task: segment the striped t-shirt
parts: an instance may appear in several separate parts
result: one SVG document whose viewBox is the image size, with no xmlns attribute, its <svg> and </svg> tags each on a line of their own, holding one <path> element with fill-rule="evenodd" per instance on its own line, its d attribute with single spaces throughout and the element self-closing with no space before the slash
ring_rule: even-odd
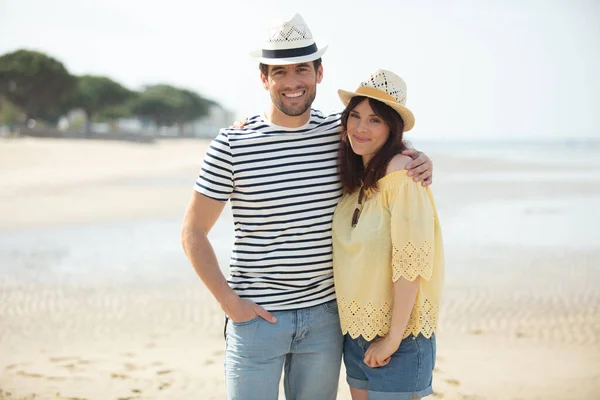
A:
<svg viewBox="0 0 600 400">
<path fill-rule="evenodd" d="M 249 299 L 271 311 L 299 309 L 324 303 L 335 298 L 332 263 L 331 227 L 334 210 L 341 196 L 341 186 L 337 172 L 336 158 L 340 135 L 340 114 L 325 116 L 320 111 L 312 110 L 309 122 L 301 128 L 284 128 L 273 124 L 260 115 L 250 118 L 243 129 L 223 129 L 211 143 L 195 186 L 199 193 L 221 202 L 231 201 L 235 233 L 235 238 L 231 256 L 228 283 L 240 297 Z"/>
</svg>

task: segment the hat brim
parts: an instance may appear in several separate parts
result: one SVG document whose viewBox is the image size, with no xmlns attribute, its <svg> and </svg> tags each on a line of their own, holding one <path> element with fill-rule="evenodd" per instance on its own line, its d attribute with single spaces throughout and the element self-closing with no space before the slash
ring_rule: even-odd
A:
<svg viewBox="0 0 600 400">
<path fill-rule="evenodd" d="M 397 102 L 379 98 L 375 96 L 353 92 L 346 91 L 339 89 L 338 94 L 344 106 L 347 106 L 350 101 L 353 97 L 360 96 L 365 97 L 372 98 L 381 102 L 389 106 L 399 113 L 404 123 L 404 132 L 411 130 L 414 126 L 415 118 L 412 112 L 406 107 L 402 105 Z"/>
<path fill-rule="evenodd" d="M 283 65 L 296 64 L 300 63 L 313 61 L 319 59 L 324 53 L 327 49 L 329 45 L 325 45 L 320 47 L 317 52 L 307 55 L 298 57 L 278 58 L 267 58 L 262 56 L 262 49 L 255 50 L 250 52 L 250 56 L 252 57 L 261 63 L 268 65 Z"/>
</svg>

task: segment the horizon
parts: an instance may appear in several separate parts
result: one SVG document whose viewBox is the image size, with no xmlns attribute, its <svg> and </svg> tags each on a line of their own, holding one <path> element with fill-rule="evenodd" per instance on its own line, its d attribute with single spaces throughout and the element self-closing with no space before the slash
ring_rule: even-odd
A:
<svg viewBox="0 0 600 400">
<path fill-rule="evenodd" d="M 416 115 L 415 130 L 406 134 L 409 141 L 538 141 L 549 142 L 594 141 L 600 139 L 600 114 L 595 109 L 600 83 L 596 76 L 600 66 L 600 4 L 591 0 L 574 3 L 556 0 L 547 2 L 536 0 L 521 4 L 517 1 L 480 3 L 475 0 L 461 0 L 450 4 L 432 0 L 419 3 L 378 1 L 369 2 L 369 8 L 386 11 L 383 17 L 365 18 L 363 3 L 348 2 L 332 4 L 309 0 L 300 7 L 266 1 L 247 2 L 231 0 L 213 4 L 214 11 L 205 14 L 203 3 L 173 0 L 168 9 L 136 0 L 125 2 L 108 0 L 100 4 L 92 1 L 59 0 L 51 4 L 38 0 L 2 0 L 0 4 L 0 54 L 24 48 L 43 52 L 61 61 L 72 74 L 105 75 L 132 89 L 139 89 L 146 84 L 165 83 L 191 89 L 233 111 L 236 120 L 262 112 L 270 100 L 260 83 L 257 64 L 247 53 L 259 46 L 267 27 L 298 12 L 303 16 L 319 45 L 330 45 L 323 57 L 324 79 L 313 107 L 328 113 L 342 111 L 336 89 L 352 90 L 376 68 L 386 68 L 398 73 L 408 84 L 408 106 Z M 335 13 L 340 24 L 334 24 L 327 18 Z"/>
</svg>

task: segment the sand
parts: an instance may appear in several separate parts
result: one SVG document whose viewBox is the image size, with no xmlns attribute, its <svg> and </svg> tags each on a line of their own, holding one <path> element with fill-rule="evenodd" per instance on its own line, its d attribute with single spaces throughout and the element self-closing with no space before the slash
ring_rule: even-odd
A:
<svg viewBox="0 0 600 400">
<path fill-rule="evenodd" d="M 0 241 L 0 256 L 14 264 L 0 267 L 0 399 L 224 399 L 222 312 L 175 246 L 165 266 L 165 279 L 144 278 L 126 279 L 88 269 L 84 277 L 51 275 L 46 268 L 65 259 L 62 248 L 32 244 L 29 251 L 23 251 L 21 238 L 31 234 L 58 235 L 65 229 L 87 232 L 156 220 L 180 221 L 208 142 L 200 140 L 167 140 L 149 144 L 76 140 L 17 139 L 0 141 Z M 534 162 L 468 157 L 446 152 L 429 152 L 435 163 L 434 189 L 444 232 L 448 270 L 438 338 L 438 354 L 432 399 L 600 399 L 600 252 L 595 205 L 600 197 L 600 166 L 583 162 L 565 167 L 561 161 Z M 338 399 L 351 399 L 342 373 Z"/>
</svg>

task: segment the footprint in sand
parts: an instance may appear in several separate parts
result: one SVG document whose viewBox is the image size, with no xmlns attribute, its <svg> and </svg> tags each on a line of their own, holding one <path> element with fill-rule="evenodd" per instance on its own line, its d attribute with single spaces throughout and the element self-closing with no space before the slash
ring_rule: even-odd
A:
<svg viewBox="0 0 600 400">
<path fill-rule="evenodd" d="M 204 365 L 211 365 L 215 363 L 215 360 L 211 359 L 207 359 L 204 363 Z"/>
<path fill-rule="evenodd" d="M 158 390 L 163 390 L 171 386 L 171 383 L 165 382 L 163 382 L 158 388 Z"/>
<path fill-rule="evenodd" d="M 68 361 L 77 361 L 80 359 L 77 357 L 50 357 L 49 360 L 50 361 L 54 363 L 58 363 Z"/>
<path fill-rule="evenodd" d="M 20 370 L 16 372 L 16 374 L 21 376 L 33 378 L 44 378 L 44 375 L 36 373 L 29 373 L 22 370 Z"/>
<path fill-rule="evenodd" d="M 435 392 L 431 395 L 435 398 L 443 398 L 444 396 L 444 394 L 443 393 Z"/>
<path fill-rule="evenodd" d="M 73 371 L 77 368 L 75 364 L 71 363 L 69 363 L 62 366 L 63 367 L 71 371 Z"/>
<path fill-rule="evenodd" d="M 125 370 L 129 372 L 134 371 L 139 369 L 135 364 L 129 363 L 123 363 Z"/>
<path fill-rule="evenodd" d="M 64 364 L 59 366 L 66 369 L 72 372 L 77 371 L 81 371 L 81 369 L 78 369 L 76 363 L 79 364 L 85 364 L 85 362 L 81 362 L 78 357 L 51 357 L 50 356 L 49 361 L 55 364 L 66 362 L 68 362 Z"/>
<path fill-rule="evenodd" d="M 469 331 L 470 334 L 475 335 L 482 335 L 484 333 L 483 330 L 479 329 L 473 329 Z"/>
<path fill-rule="evenodd" d="M 460 386 L 461 384 L 461 382 L 459 380 L 455 379 L 447 379 L 445 380 L 449 385 L 454 386 Z"/>
<path fill-rule="evenodd" d="M 164 375 L 169 374 L 173 372 L 172 370 L 161 370 L 156 372 L 157 375 Z"/>
<path fill-rule="evenodd" d="M 115 373 L 111 373 L 111 375 L 110 375 L 112 379 L 123 379 L 123 380 L 131 378 L 128 375 L 124 374 Z"/>
<path fill-rule="evenodd" d="M 54 381 L 64 381 L 68 379 L 64 377 L 63 377 L 47 377 L 47 380 Z"/>
</svg>

